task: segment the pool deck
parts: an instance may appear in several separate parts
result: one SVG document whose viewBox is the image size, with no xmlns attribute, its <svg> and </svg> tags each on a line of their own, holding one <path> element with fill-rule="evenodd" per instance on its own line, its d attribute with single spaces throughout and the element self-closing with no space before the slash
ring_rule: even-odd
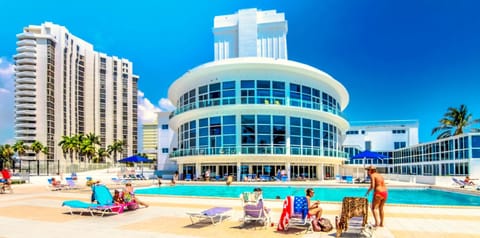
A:
<svg viewBox="0 0 480 238">
<path fill-rule="evenodd" d="M 13 185 L 14 193 L 0 194 L 0 237 L 11 238 L 50 237 L 67 237 L 71 238 L 80 237 L 170 237 L 174 238 L 195 237 L 335 237 L 335 228 L 330 232 L 312 232 L 304 233 L 303 230 L 290 229 L 286 232 L 276 232 L 276 226 L 264 228 L 248 226 L 242 229 L 240 219 L 242 215 L 241 202 L 237 199 L 218 199 L 183 197 L 175 197 L 138 195 L 141 199 L 149 204 L 149 208 L 142 208 L 135 211 L 127 211 L 118 215 L 110 215 L 105 217 L 85 215 L 70 215 L 67 208 L 60 206 L 64 200 L 76 199 L 88 201 L 90 196 L 90 188 L 83 186 L 79 189 L 58 191 L 50 191 L 45 184 L 32 183 L 34 184 Z M 386 217 L 385 227 L 374 229 L 374 237 L 480 237 L 480 207 L 432 207 L 400 205 L 391 205 L 387 203 L 385 210 Z M 215 225 L 207 223 L 191 223 L 186 212 L 198 212 L 214 206 L 224 206 L 233 208 L 230 218 Z M 324 217 L 329 218 L 333 223 L 336 215 L 340 215 L 341 203 L 321 203 L 324 210 Z M 277 200 L 266 200 L 266 206 L 272 209 L 271 216 L 274 223 L 278 222 L 283 201 Z M 152 186 L 152 181 L 135 181 L 134 186 L 139 187 Z M 302 186 L 309 185 L 316 186 L 335 183 L 334 182 L 304 182 Z M 110 189 L 123 186 L 103 181 Z M 387 181 L 390 186 L 402 185 L 409 185 L 391 181 Z M 344 237 L 361 237 L 346 233 Z M 370 212 L 368 222 L 373 223 L 373 218 Z M 452 186 L 445 188 L 454 190 L 458 188 Z M 301 183 L 291 183 L 296 186 Z M 476 191 L 470 191 L 474 193 L 480 193 Z"/>
</svg>

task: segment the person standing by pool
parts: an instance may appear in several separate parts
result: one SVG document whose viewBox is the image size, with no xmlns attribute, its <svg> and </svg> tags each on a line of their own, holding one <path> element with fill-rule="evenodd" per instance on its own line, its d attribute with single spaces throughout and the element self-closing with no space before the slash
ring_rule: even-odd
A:
<svg viewBox="0 0 480 238">
<path fill-rule="evenodd" d="M 384 206 L 388 196 L 387 189 L 384 180 L 383 176 L 378 173 L 375 166 L 371 165 L 366 168 L 370 177 L 370 186 L 365 195 L 367 197 L 371 190 L 374 190 L 374 194 L 372 200 L 372 212 L 374 216 L 375 222 L 375 226 L 384 227 Z"/>
</svg>

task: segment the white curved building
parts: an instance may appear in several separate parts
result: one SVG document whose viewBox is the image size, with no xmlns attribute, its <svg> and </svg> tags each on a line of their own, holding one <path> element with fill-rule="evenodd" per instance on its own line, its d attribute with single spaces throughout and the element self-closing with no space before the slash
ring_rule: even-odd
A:
<svg viewBox="0 0 480 238">
<path fill-rule="evenodd" d="M 255 9 L 240 10 L 236 15 L 217 16 L 214 21 L 215 47 L 215 61 L 194 68 L 175 81 L 169 88 L 169 99 L 177 108 L 171 115 L 169 126 L 176 132 L 178 145 L 169 156 L 177 162 L 181 174 L 185 177 L 199 178 L 209 169 L 210 176 L 223 177 L 228 174 L 234 175 L 238 181 L 254 177 L 269 179 L 278 175 L 278 171 L 285 171 L 290 179 L 304 178 L 317 179 L 333 177 L 347 157 L 341 148 L 344 134 L 349 127 L 348 121 L 341 115 L 350 100 L 346 88 L 328 74 L 308 65 L 288 60 L 286 53 L 286 22 L 282 13 L 278 14 L 274 11 L 259 12 Z"/>
<path fill-rule="evenodd" d="M 238 178 L 249 174 L 275 176 L 278 170 L 286 170 L 291 177 L 325 178 L 334 175 L 334 168 L 342 163 L 347 157 L 341 150 L 342 136 L 349 127 L 347 120 L 342 117 L 341 113 L 348 103 L 349 97 L 345 88 L 328 74 L 307 65 L 292 61 L 255 57 L 245 57 L 218 61 L 202 65 L 190 71 L 174 82 L 169 89 L 169 98 L 177 107 L 170 120 L 170 126 L 178 134 L 178 149 L 170 155 L 176 160 L 181 173 L 199 176 L 209 169 L 215 175 L 235 174 Z"/>
</svg>

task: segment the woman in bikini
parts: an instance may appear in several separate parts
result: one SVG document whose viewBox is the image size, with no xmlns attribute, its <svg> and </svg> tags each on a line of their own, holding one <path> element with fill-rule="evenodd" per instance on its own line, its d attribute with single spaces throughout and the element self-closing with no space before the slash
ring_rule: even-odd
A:
<svg viewBox="0 0 480 238">
<path fill-rule="evenodd" d="M 383 227 L 384 225 L 383 220 L 384 222 L 384 206 L 388 196 L 387 189 L 384 180 L 383 176 L 378 173 L 377 172 L 375 167 L 372 165 L 365 169 L 367 170 L 371 180 L 371 183 L 369 188 L 365 195 L 367 197 L 371 190 L 374 190 L 374 195 L 372 201 L 372 212 L 374 216 L 375 222 L 375 226 Z"/>
<path fill-rule="evenodd" d="M 316 216 L 317 219 L 320 219 L 322 214 L 323 209 L 320 206 L 320 201 L 316 201 L 314 202 L 311 200 L 314 195 L 314 191 L 312 188 L 308 188 L 306 191 L 306 195 L 308 207 L 308 212 L 311 216 L 312 215 Z"/>
</svg>

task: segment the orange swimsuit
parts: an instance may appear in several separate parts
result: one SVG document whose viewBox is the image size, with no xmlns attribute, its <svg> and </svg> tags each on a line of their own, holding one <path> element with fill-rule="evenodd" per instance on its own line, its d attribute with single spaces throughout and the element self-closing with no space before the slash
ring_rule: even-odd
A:
<svg viewBox="0 0 480 238">
<path fill-rule="evenodd" d="M 378 196 L 377 195 L 381 197 L 385 200 L 387 199 L 388 195 L 387 191 L 383 191 L 385 192 L 376 192 L 375 191 L 374 196 Z"/>
</svg>

